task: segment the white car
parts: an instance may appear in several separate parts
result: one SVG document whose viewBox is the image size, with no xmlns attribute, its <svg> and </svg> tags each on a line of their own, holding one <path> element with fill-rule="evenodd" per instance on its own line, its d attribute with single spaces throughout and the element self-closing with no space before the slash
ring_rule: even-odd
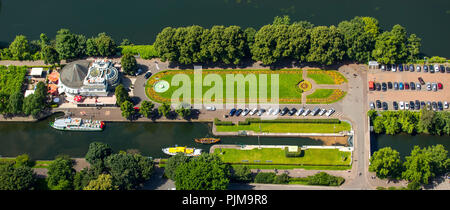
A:
<svg viewBox="0 0 450 210">
<path fill-rule="evenodd" d="M 394 63 L 392 66 L 392 72 L 396 72 L 396 65 Z"/>
<path fill-rule="evenodd" d="M 275 110 L 272 115 L 276 115 L 280 113 L 281 110 L 279 108 Z"/>
<path fill-rule="evenodd" d="M 371 109 L 375 109 L 375 105 L 374 102 L 370 102 L 370 107 Z"/>
<path fill-rule="evenodd" d="M 444 101 L 444 108 L 447 109 L 449 108 L 449 105 L 447 101 Z"/>
<path fill-rule="evenodd" d="M 409 110 L 409 105 L 410 107 L 409 103 L 405 102 L 405 110 Z"/>
<path fill-rule="evenodd" d="M 296 116 L 300 116 L 305 110 L 304 111 L 304 107 L 300 108 L 296 113 Z"/>
<path fill-rule="evenodd" d="M 251 111 L 247 108 L 245 108 L 242 114 L 244 116 L 245 116 Z"/>
<path fill-rule="evenodd" d="M 328 117 L 332 115 L 335 111 L 332 107 L 331 109 L 327 111 L 326 116 L 328 116 Z"/>
<path fill-rule="evenodd" d="M 310 109 L 306 109 L 302 115 L 305 116 L 306 116 L 312 111 Z"/>
<path fill-rule="evenodd" d="M 252 115 L 254 115 L 257 111 L 257 109 L 255 108 L 252 110 L 251 110 L 249 114 Z"/>
<path fill-rule="evenodd" d="M 434 66 L 434 72 L 437 73 L 440 71 L 439 66 L 440 65 L 436 64 Z"/>
<path fill-rule="evenodd" d="M 318 114 L 321 116 L 323 116 L 327 110 L 325 109 L 321 109 L 321 110 Z"/>
<path fill-rule="evenodd" d="M 403 101 L 400 101 L 399 104 L 399 108 L 400 110 L 404 110 L 405 109 L 405 105 Z"/>
<path fill-rule="evenodd" d="M 257 114 L 259 116 L 260 116 L 267 110 L 263 109 L 260 109 Z"/>
<path fill-rule="evenodd" d="M 211 111 L 215 111 L 216 110 L 215 106 L 208 106 L 207 105 L 206 110 Z"/>
<path fill-rule="evenodd" d="M 268 115 L 272 114 L 273 111 L 275 111 L 271 108 L 269 108 L 267 114 Z"/>
</svg>

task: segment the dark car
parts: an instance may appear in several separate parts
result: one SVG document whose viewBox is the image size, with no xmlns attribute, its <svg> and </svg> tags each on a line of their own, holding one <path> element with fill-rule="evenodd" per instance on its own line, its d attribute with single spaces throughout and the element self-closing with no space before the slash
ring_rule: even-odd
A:
<svg viewBox="0 0 450 210">
<path fill-rule="evenodd" d="M 376 83 L 376 90 L 379 91 L 381 90 L 381 87 L 380 83 Z"/>
<path fill-rule="evenodd" d="M 420 108 L 420 102 L 421 101 L 417 100 L 415 102 L 415 107 L 418 111 Z"/>
<path fill-rule="evenodd" d="M 383 110 L 388 110 L 388 104 L 385 102 L 382 103 L 383 106 Z"/>
<path fill-rule="evenodd" d="M 414 82 L 410 82 L 410 88 L 411 90 L 415 90 L 415 83 Z"/>
<path fill-rule="evenodd" d="M 387 71 L 391 71 L 392 68 L 391 65 L 387 65 Z"/>
<path fill-rule="evenodd" d="M 434 65 L 429 65 L 429 67 L 430 73 L 434 73 L 435 71 L 435 70 L 433 66 Z"/>
<path fill-rule="evenodd" d="M 283 116 L 289 112 L 289 110 L 286 106 L 281 112 L 280 115 Z"/>
<path fill-rule="evenodd" d="M 388 89 L 392 89 L 393 87 L 392 82 L 389 82 L 387 83 Z"/>
<path fill-rule="evenodd" d="M 438 108 L 441 112 L 443 109 L 443 104 L 440 100 L 438 103 L 437 101 Z"/>
<path fill-rule="evenodd" d="M 377 108 L 381 108 L 381 101 L 380 100 L 376 100 L 376 106 Z"/>
<path fill-rule="evenodd" d="M 397 82 L 394 82 L 394 89 L 397 90 L 399 89 L 399 86 Z"/>
<path fill-rule="evenodd" d="M 398 110 L 398 104 L 395 100 L 393 103 L 393 106 L 394 110 Z"/>
<path fill-rule="evenodd" d="M 418 79 L 421 84 L 421 85 L 425 85 L 425 83 L 422 77 L 419 77 Z"/>
<path fill-rule="evenodd" d="M 230 116 L 234 116 L 235 112 L 236 114 L 236 109 L 234 108 L 230 110 L 229 114 Z"/>
<path fill-rule="evenodd" d="M 289 112 L 290 117 L 291 116 L 297 112 L 297 109 L 296 108 L 292 108 Z"/>
<path fill-rule="evenodd" d="M 238 116 L 244 111 L 242 109 L 238 109 L 235 114 L 237 116 Z"/>
<path fill-rule="evenodd" d="M 449 73 L 450 73 L 450 67 L 446 67 L 446 72 Z"/>
<path fill-rule="evenodd" d="M 382 90 L 385 91 L 387 90 L 387 85 L 384 81 L 382 84 Z"/>
<path fill-rule="evenodd" d="M 435 112 L 437 109 L 437 103 L 436 102 L 432 102 L 432 108 Z"/>
<path fill-rule="evenodd" d="M 405 89 L 409 89 L 409 85 L 408 82 L 405 82 L 404 85 L 405 85 Z"/>
<path fill-rule="evenodd" d="M 153 74 L 151 72 L 147 72 L 144 76 L 145 79 L 147 79 Z"/>
<path fill-rule="evenodd" d="M 428 67 L 429 66 L 425 65 L 423 67 L 424 72 L 428 72 Z"/>
<path fill-rule="evenodd" d="M 403 64 L 399 64 L 398 67 L 398 71 L 403 71 Z"/>
<path fill-rule="evenodd" d="M 405 71 L 409 71 L 409 66 L 407 65 L 404 66 Z"/>
<path fill-rule="evenodd" d="M 410 101 L 409 105 L 410 103 L 410 109 L 413 110 L 415 109 L 414 105 L 415 105 L 413 101 Z"/>
<path fill-rule="evenodd" d="M 409 66 L 410 71 L 413 72 L 414 72 L 414 66 L 415 65 L 411 64 Z"/>
<path fill-rule="evenodd" d="M 425 108 L 426 107 L 426 103 L 423 101 L 421 101 L 420 104 L 422 108 Z"/>
<path fill-rule="evenodd" d="M 445 67 L 442 65 L 439 66 L 440 70 L 441 73 L 445 73 Z"/>
</svg>

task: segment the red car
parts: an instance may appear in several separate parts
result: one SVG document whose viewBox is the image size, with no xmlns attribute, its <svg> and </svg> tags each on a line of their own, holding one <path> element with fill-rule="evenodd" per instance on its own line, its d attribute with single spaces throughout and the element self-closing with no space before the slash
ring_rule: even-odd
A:
<svg viewBox="0 0 450 210">
<path fill-rule="evenodd" d="M 406 81 L 404 84 L 405 85 L 405 89 L 409 89 L 409 85 Z"/>
<path fill-rule="evenodd" d="M 443 89 L 443 87 L 442 83 L 438 83 L 438 89 Z"/>
</svg>

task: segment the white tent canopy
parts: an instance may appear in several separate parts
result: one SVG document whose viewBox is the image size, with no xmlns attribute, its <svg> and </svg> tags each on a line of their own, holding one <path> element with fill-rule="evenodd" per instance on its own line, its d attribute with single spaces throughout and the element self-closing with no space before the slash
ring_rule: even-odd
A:
<svg viewBox="0 0 450 210">
<path fill-rule="evenodd" d="M 42 76 L 43 68 L 32 68 L 31 71 L 30 75 L 33 76 Z"/>
</svg>

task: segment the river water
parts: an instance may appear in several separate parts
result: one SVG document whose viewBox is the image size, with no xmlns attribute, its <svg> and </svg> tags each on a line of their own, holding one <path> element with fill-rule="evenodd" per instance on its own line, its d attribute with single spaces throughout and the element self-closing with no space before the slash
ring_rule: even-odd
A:
<svg viewBox="0 0 450 210">
<path fill-rule="evenodd" d="M 382 28 L 389 30 L 397 23 L 407 28 L 408 32 L 417 34 L 422 39 L 423 46 L 422 51 L 429 55 L 437 55 L 445 57 L 450 57 L 448 33 L 450 35 L 450 0 L 431 0 L 427 1 L 415 0 L 316 0 L 312 1 L 300 0 L 167 0 L 63 0 L 0 0 L 0 41 L 4 44 L 12 41 L 17 34 L 24 34 L 30 39 L 38 39 L 40 33 L 45 33 L 51 37 L 55 36 L 56 31 L 61 28 L 70 28 L 73 32 L 84 34 L 88 37 L 93 36 L 101 32 L 106 32 L 112 36 L 120 43 L 123 38 L 127 38 L 137 44 L 152 44 L 158 34 L 164 27 L 171 26 L 175 27 L 192 25 L 196 24 L 205 27 L 210 27 L 214 25 L 238 25 L 242 27 L 253 27 L 257 29 L 261 26 L 272 22 L 274 16 L 281 15 L 289 15 L 292 20 L 307 20 L 316 25 L 337 25 L 340 21 L 350 19 L 356 16 L 371 16 L 378 19 Z"/>
<path fill-rule="evenodd" d="M 162 157 L 170 157 L 161 152 L 161 148 L 177 145 L 194 147 L 209 151 L 210 145 L 199 144 L 194 142 L 194 138 L 205 137 L 212 137 L 211 128 L 209 123 L 107 123 L 105 130 L 102 132 L 73 132 L 56 130 L 50 127 L 49 122 L 55 118 L 53 116 L 46 119 L 35 123 L 0 123 L 0 155 L 4 157 L 16 156 L 24 153 L 29 154 L 32 159 L 52 159 L 59 154 L 67 154 L 73 157 L 84 157 L 91 142 L 98 141 L 110 144 L 114 151 L 133 149 L 138 149 L 143 155 L 150 156 L 157 158 Z M 323 142 L 307 138 L 286 138 L 260 138 L 260 144 L 265 145 L 323 145 Z M 258 137 L 221 137 L 221 144 L 258 145 Z"/>
</svg>

